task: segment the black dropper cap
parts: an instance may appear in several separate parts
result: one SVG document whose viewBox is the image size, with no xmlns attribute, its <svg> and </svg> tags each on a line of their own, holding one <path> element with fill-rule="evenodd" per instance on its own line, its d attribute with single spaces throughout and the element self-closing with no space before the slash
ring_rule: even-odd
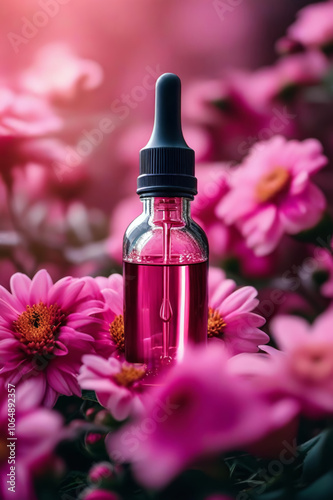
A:
<svg viewBox="0 0 333 500">
<path fill-rule="evenodd" d="M 147 146 L 140 151 L 140 174 L 137 181 L 137 193 L 141 196 L 175 196 L 193 198 L 197 193 L 197 180 L 194 173 L 195 156 L 193 151 L 186 143 L 182 134 L 181 119 L 181 81 L 177 75 L 170 73 L 165 73 L 156 81 L 155 104 L 155 116 L 153 132 Z"/>
</svg>

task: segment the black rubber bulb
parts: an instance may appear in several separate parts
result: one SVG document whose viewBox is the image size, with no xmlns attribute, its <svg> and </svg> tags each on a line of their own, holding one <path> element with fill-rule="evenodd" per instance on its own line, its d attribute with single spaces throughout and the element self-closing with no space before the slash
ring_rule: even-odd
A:
<svg viewBox="0 0 333 500">
<path fill-rule="evenodd" d="M 167 147 L 188 148 L 183 136 L 181 121 L 181 81 L 177 75 L 170 73 L 165 73 L 156 81 L 155 106 L 155 116 L 153 132 L 146 148 Z"/>
</svg>

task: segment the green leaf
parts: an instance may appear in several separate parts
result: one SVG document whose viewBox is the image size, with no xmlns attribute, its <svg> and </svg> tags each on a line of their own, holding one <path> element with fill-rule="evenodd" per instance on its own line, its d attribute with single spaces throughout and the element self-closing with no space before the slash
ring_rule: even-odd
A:
<svg viewBox="0 0 333 500">
<path fill-rule="evenodd" d="M 298 446 L 298 451 L 302 454 L 307 454 L 318 442 L 321 438 L 321 433 L 313 438 Z"/>
<path fill-rule="evenodd" d="M 330 471 L 313 483 L 308 487 L 300 492 L 295 496 L 295 500 L 332 500 L 333 494 L 333 471 Z"/>
<path fill-rule="evenodd" d="M 314 445 L 308 452 L 304 460 L 303 469 L 302 480 L 307 483 L 314 481 L 324 474 L 333 467 L 333 430 L 327 430 L 322 432 Z"/>
<path fill-rule="evenodd" d="M 96 397 L 96 395 L 94 391 L 83 390 L 82 393 L 82 399 L 84 400 L 88 400 L 93 402 L 97 402 L 98 404 L 98 401 Z"/>
</svg>

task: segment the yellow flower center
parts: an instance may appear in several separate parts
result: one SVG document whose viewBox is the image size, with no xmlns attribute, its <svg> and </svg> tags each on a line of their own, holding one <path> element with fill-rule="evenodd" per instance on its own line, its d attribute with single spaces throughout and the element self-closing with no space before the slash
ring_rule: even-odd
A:
<svg viewBox="0 0 333 500">
<path fill-rule="evenodd" d="M 47 306 L 42 302 L 39 303 L 32 306 L 27 305 L 25 311 L 21 313 L 17 320 L 13 322 L 14 329 L 20 336 L 20 341 L 25 347 L 26 352 L 33 355 L 37 354 L 46 354 L 52 352 L 54 347 L 55 336 L 65 317 L 58 305 L 54 304 L 54 305 Z"/>
<path fill-rule="evenodd" d="M 333 348 L 332 344 L 319 344 L 315 345 L 309 345 L 300 347 L 294 351 L 292 361 L 291 368 L 294 374 L 299 378 L 309 383 L 319 383 L 331 378 L 333 382 Z"/>
<path fill-rule="evenodd" d="M 120 351 L 124 352 L 124 321 L 122 313 L 121 315 L 117 315 L 111 324 L 109 329 L 112 340 L 114 341 Z"/>
<path fill-rule="evenodd" d="M 218 310 L 214 310 L 213 308 L 209 307 L 208 312 L 208 338 L 221 336 L 223 333 L 224 328 L 226 325 Z"/>
<path fill-rule="evenodd" d="M 270 172 L 264 175 L 260 180 L 256 187 L 256 197 L 257 201 L 264 203 L 272 200 L 280 194 L 288 187 L 290 180 L 290 174 L 284 167 L 277 166 Z"/>
<path fill-rule="evenodd" d="M 118 385 L 128 387 L 132 385 L 137 381 L 144 377 L 146 373 L 146 367 L 136 367 L 133 365 L 124 363 L 122 366 L 121 371 L 113 376 Z"/>
</svg>

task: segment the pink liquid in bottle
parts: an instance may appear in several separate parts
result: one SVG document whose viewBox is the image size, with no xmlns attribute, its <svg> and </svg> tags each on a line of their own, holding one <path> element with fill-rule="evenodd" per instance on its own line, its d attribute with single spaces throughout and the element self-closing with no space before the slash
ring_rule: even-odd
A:
<svg viewBox="0 0 333 500">
<path fill-rule="evenodd" d="M 147 363 L 153 368 L 171 363 L 182 358 L 185 347 L 189 342 L 196 343 L 206 343 L 207 329 L 207 261 L 185 265 L 147 265 L 124 263 L 125 289 L 125 305 L 126 359 L 131 362 Z"/>
</svg>

